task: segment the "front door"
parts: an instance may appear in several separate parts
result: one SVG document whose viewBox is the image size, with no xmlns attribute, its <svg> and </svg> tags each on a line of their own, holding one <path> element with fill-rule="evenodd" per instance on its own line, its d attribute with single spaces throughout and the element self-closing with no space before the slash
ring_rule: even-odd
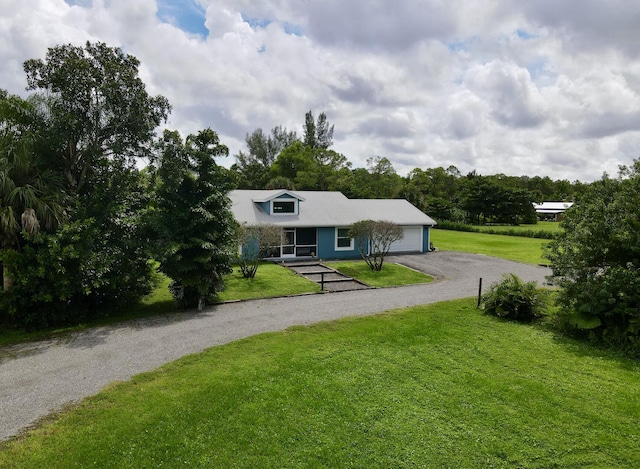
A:
<svg viewBox="0 0 640 469">
<path fill-rule="evenodd" d="M 295 257 L 295 229 L 284 229 L 284 237 L 282 247 L 282 258 L 291 257 Z"/>
</svg>

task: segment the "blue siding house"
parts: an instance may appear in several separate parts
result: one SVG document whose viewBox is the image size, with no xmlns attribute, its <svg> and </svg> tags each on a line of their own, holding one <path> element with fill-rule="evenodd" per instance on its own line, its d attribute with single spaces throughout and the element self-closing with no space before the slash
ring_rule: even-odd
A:
<svg viewBox="0 0 640 469">
<path fill-rule="evenodd" d="M 348 236 L 349 226 L 356 222 L 369 219 L 391 221 L 402 227 L 405 236 L 391 246 L 391 252 L 428 252 L 430 244 L 430 230 L 436 223 L 435 221 L 404 199 L 349 199 L 340 192 L 273 190 L 236 190 L 230 192 L 229 196 L 232 202 L 232 211 L 237 221 L 242 224 L 253 225 L 269 223 L 283 227 L 283 244 L 275 249 L 273 257 L 285 259 L 305 258 L 338 259 L 359 258 L 359 252 L 354 240 Z"/>
</svg>

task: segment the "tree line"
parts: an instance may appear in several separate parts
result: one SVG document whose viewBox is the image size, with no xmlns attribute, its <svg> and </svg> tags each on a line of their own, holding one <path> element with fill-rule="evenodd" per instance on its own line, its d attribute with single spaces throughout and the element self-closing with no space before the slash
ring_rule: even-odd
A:
<svg viewBox="0 0 640 469">
<path fill-rule="evenodd" d="M 387 157 L 377 156 L 368 158 L 365 168 L 354 168 L 345 156 L 332 150 L 334 126 L 329 124 L 324 112 L 316 118 L 310 110 L 305 116 L 302 136 L 281 126 L 274 127 L 269 133 L 259 128 L 247 134 L 245 139 L 247 150 L 239 152 L 231 169 L 236 173 L 238 188 L 243 189 L 284 189 L 340 191 L 350 198 L 404 198 L 436 220 L 477 224 L 494 223 L 515 224 L 536 222 L 536 215 L 531 203 L 547 201 L 572 201 L 586 186 L 579 181 L 553 180 L 547 176 L 509 176 L 502 174 L 483 176 L 474 171 L 464 175 L 454 166 L 423 169 L 415 168 L 405 176 L 399 175 Z"/>
</svg>

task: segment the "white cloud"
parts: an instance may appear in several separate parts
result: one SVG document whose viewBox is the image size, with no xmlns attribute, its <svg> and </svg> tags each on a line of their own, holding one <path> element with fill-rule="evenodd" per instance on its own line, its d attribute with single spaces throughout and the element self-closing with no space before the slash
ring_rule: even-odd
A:
<svg viewBox="0 0 640 469">
<path fill-rule="evenodd" d="M 177 21 L 159 17 L 155 0 L 24 1 L 0 0 L 3 15 L 0 19 L 0 87 L 26 95 L 22 61 L 44 56 L 48 47 L 68 42 L 103 41 L 139 58 L 142 76 L 151 93 L 166 95 L 174 106 L 169 125 L 187 134 L 211 125 L 234 153 L 243 148 L 244 135 L 259 127 L 267 130 L 279 124 L 301 133 L 305 111 L 324 112 L 335 126 L 335 147 L 357 166 L 364 166 L 367 158 L 377 155 L 388 157 L 400 173 L 419 167 L 457 165 L 463 173 L 476 169 L 480 174 L 548 175 L 553 178 L 594 180 L 605 171 L 615 175 L 618 164 L 629 164 L 640 149 L 640 58 L 638 52 L 640 4 L 632 0 L 538 1 L 493 0 L 485 2 L 429 0 L 371 1 L 197 0 L 205 12 L 208 37 L 181 30 Z"/>
<path fill-rule="evenodd" d="M 639 53 L 637 45 L 640 35 L 637 25 L 640 20 L 640 3 L 632 0 L 609 0 L 605 2 L 598 0 L 538 0 L 534 2 L 523 2 L 512 0 L 515 8 L 521 8 L 532 23 L 552 29 L 562 38 L 564 47 L 571 53 L 589 54 L 595 51 L 611 49 L 622 52 L 630 57 L 638 58 Z"/>
<path fill-rule="evenodd" d="M 446 114 L 448 118 L 447 133 L 451 138 L 461 140 L 473 137 L 483 130 L 483 125 L 489 112 L 489 106 L 476 95 L 467 90 L 464 90 L 460 92 L 452 95 Z"/>
<path fill-rule="evenodd" d="M 310 36 L 323 44 L 334 46 L 344 46 L 367 50 L 386 51 L 396 52 L 405 50 L 425 40 L 451 37 L 456 27 L 456 17 L 449 3 L 438 0 L 428 0 L 417 2 L 410 0 L 397 0 L 393 3 L 382 0 L 375 0 L 355 2 L 345 2 L 341 0 L 314 0 L 314 1 L 302 3 L 304 11 L 300 13 L 306 17 Z"/>
<path fill-rule="evenodd" d="M 538 127 L 544 119 L 544 107 L 536 87 L 532 82 L 528 71 L 511 62 L 505 62 L 501 60 L 495 60 L 487 64 L 470 68 L 465 77 L 465 86 L 486 102 L 494 119 L 503 126 L 512 128 L 529 127 Z"/>
</svg>

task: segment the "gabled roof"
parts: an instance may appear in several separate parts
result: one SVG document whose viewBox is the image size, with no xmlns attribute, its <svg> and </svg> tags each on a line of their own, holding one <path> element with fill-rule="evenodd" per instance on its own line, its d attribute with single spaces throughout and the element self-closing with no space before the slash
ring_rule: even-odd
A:
<svg viewBox="0 0 640 469">
<path fill-rule="evenodd" d="M 254 190 L 250 191 L 245 191 L 255 193 L 252 197 L 253 202 L 266 202 L 278 198 L 282 196 L 288 196 L 299 200 L 304 202 L 305 199 L 292 191 L 286 190 Z"/>
<path fill-rule="evenodd" d="M 323 227 L 348 226 L 355 222 L 368 219 L 377 220 L 388 220 L 400 225 L 436 225 L 435 221 L 404 199 L 349 199 L 340 192 L 329 191 L 236 190 L 230 192 L 229 196 L 232 202 L 232 212 L 238 222 L 247 224 L 268 223 L 290 227 Z M 285 193 L 300 200 L 299 215 L 270 215 L 260 208 L 259 203 L 269 201 L 280 196 Z"/>
</svg>

